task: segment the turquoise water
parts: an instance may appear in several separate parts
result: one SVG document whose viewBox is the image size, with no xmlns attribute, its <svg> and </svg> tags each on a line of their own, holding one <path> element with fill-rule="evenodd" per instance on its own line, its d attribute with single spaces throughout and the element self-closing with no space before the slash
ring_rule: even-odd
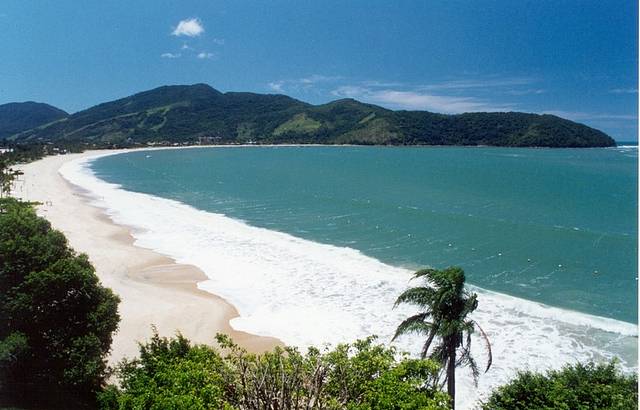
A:
<svg viewBox="0 0 640 410">
<path fill-rule="evenodd" d="M 637 319 L 637 148 L 567 150 L 482 148 L 285 147 L 252 147 L 248 148 L 212 148 L 139 152 L 99 158 L 91 166 L 98 177 L 129 190 L 181 201 L 199 209 L 219 213 L 262 227 L 318 242 L 352 248 L 391 265 L 414 269 L 427 265 L 440 268 L 455 264 L 464 268 L 470 284 L 554 306 L 635 323 Z"/>
</svg>

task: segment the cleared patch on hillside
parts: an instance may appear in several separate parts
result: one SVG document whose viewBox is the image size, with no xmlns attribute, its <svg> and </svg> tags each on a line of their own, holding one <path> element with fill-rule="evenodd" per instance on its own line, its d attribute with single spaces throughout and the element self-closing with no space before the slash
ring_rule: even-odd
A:
<svg viewBox="0 0 640 410">
<path fill-rule="evenodd" d="M 274 130 L 273 135 L 278 136 L 290 132 L 308 134 L 313 132 L 319 129 L 322 125 L 320 122 L 308 117 L 305 113 L 295 114 L 291 119 L 280 125 Z"/>
<path fill-rule="evenodd" d="M 373 113 L 371 113 L 359 121 L 358 124 L 363 124 L 375 118 L 376 116 L 376 114 L 372 112 Z"/>
<path fill-rule="evenodd" d="M 370 144 L 388 144 L 397 138 L 398 134 L 387 120 L 380 118 L 376 118 L 366 122 L 363 126 L 340 136 L 339 139 L 339 143 Z"/>
</svg>

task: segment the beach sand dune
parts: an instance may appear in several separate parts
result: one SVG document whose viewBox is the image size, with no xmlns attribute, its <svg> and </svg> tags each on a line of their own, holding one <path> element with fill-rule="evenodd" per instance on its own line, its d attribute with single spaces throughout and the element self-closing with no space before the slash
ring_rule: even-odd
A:
<svg viewBox="0 0 640 410">
<path fill-rule="evenodd" d="M 82 157 L 105 153 L 105 151 L 90 151 L 85 153 L 51 156 L 19 167 L 25 173 L 15 185 L 14 196 L 30 201 L 42 202 L 37 213 L 50 221 L 53 227 L 63 232 L 75 250 L 88 255 L 103 285 L 112 289 L 121 299 L 119 310 L 121 317 L 119 329 L 113 340 L 110 363 L 114 364 L 124 357 L 132 357 L 138 354 L 138 343 L 152 335 L 152 326 L 156 327 L 161 336 L 171 336 L 179 332 L 194 342 L 214 345 L 216 332 L 226 333 L 242 346 L 251 351 L 260 352 L 282 344 L 279 340 L 236 331 L 230 327 L 229 320 L 238 316 L 237 310 L 225 300 L 197 288 L 197 283 L 207 279 L 203 272 L 191 265 L 177 264 L 170 258 L 136 246 L 128 228 L 114 224 L 102 210 L 90 204 L 91 198 L 61 177 L 58 170 L 65 162 Z"/>
</svg>

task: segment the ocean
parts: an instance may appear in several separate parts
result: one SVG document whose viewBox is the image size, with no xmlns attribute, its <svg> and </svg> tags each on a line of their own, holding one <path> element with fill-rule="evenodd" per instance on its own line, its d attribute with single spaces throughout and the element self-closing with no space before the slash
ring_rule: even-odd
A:
<svg viewBox="0 0 640 410">
<path fill-rule="evenodd" d="M 623 369 L 631 371 L 637 368 L 638 205 L 637 146 L 623 146 L 605 149 L 542 149 L 435 147 L 236 147 L 138 151 L 67 163 L 61 170 L 63 176 L 91 193 L 95 200 L 115 221 L 133 227 L 136 244 L 198 267 L 210 278 L 198 286 L 229 300 L 241 314 L 231 324 L 236 329 L 275 337 L 302 348 L 314 344 L 346 342 L 374 334 L 387 343 L 401 319 L 416 311 L 411 305 L 392 309 L 396 296 L 410 285 L 411 273 L 421 267 L 461 266 L 466 272 L 470 290 L 479 293 L 479 308 L 473 315 L 491 338 L 494 357 L 493 366 L 475 389 L 467 371 L 459 370 L 459 404 L 466 409 L 493 387 L 508 380 L 519 369 L 540 370 L 572 362 L 618 358 Z M 397 342 L 399 349 L 417 353 L 421 340 L 407 336 Z M 480 359 L 485 351 L 479 342 L 473 351 Z"/>
</svg>

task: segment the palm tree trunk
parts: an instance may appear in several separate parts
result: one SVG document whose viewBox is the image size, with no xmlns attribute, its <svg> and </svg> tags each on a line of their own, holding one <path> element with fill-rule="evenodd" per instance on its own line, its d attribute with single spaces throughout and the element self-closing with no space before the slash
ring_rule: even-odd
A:
<svg viewBox="0 0 640 410">
<path fill-rule="evenodd" d="M 455 378 L 456 356 L 456 348 L 454 343 L 450 343 L 448 346 L 448 357 L 449 355 L 447 370 L 447 389 L 448 393 L 451 398 L 451 409 L 455 410 Z"/>
</svg>

